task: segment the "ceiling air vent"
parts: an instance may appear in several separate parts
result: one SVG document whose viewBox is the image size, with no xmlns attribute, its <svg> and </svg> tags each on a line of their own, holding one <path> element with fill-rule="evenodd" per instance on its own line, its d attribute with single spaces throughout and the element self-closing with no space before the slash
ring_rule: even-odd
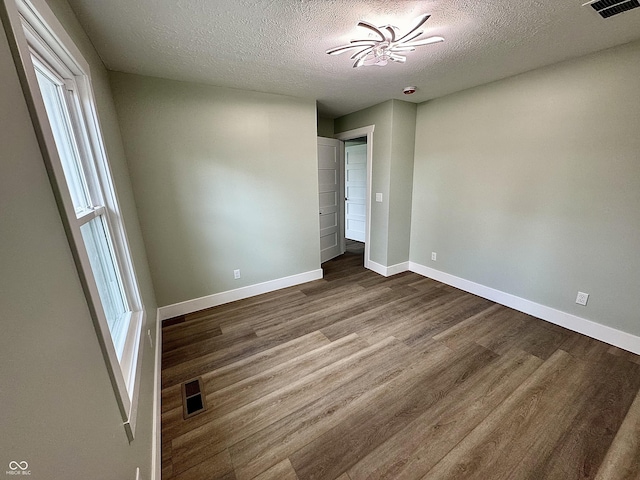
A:
<svg viewBox="0 0 640 480">
<path fill-rule="evenodd" d="M 583 4 L 586 5 L 590 5 L 602 18 L 608 18 L 622 13 L 640 7 L 640 0 L 594 0 Z"/>
</svg>

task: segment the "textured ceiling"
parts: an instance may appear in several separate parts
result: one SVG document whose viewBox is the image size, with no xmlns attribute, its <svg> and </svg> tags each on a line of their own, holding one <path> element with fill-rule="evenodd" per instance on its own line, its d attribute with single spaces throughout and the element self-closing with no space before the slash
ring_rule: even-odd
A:
<svg viewBox="0 0 640 480">
<path fill-rule="evenodd" d="M 335 117 L 394 98 L 417 103 L 512 75 L 628 42 L 640 38 L 640 8 L 605 20 L 579 0 L 234 0 L 68 0 L 107 67 L 111 70 L 317 99 L 320 114 Z M 360 19 L 379 25 L 392 24 L 405 31 L 413 19 L 423 13 L 431 13 L 424 36 L 437 35 L 445 37 L 445 42 L 421 47 L 410 53 L 406 64 L 353 68 L 348 54 L 329 56 L 324 51 L 363 36 L 355 26 Z M 411 97 L 402 95 L 402 88 L 413 84 L 419 88 Z"/>
</svg>

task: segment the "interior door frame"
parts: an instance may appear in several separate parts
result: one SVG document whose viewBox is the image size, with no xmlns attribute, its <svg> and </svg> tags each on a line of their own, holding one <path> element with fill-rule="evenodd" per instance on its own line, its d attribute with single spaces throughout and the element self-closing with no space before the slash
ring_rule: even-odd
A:
<svg viewBox="0 0 640 480">
<path fill-rule="evenodd" d="M 367 141 L 367 174 L 365 200 L 366 215 L 365 236 L 365 244 L 364 267 L 371 269 L 370 251 L 371 213 L 372 170 L 373 156 L 373 136 L 375 125 L 370 125 L 363 127 L 343 132 L 334 135 L 335 138 L 344 142 L 348 140 L 352 140 L 358 138 L 366 137 Z M 343 234 L 341 240 L 343 247 L 345 242 Z M 344 171 L 341 176 L 344 178 Z M 344 180 L 342 183 L 344 188 Z"/>
</svg>

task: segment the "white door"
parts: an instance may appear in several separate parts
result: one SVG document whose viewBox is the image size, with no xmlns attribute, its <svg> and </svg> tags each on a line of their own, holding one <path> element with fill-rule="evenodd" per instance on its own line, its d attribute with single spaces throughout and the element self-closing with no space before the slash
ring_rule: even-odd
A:
<svg viewBox="0 0 640 480">
<path fill-rule="evenodd" d="M 340 161 L 342 149 L 342 142 L 334 139 L 318 137 L 318 167 L 319 189 L 319 211 L 320 233 L 321 264 L 343 253 L 341 249 L 344 237 L 342 232 L 341 209 L 343 193 L 342 193 L 340 173 L 341 169 Z"/>
<path fill-rule="evenodd" d="M 365 242 L 366 218 L 366 202 L 367 158 L 367 144 L 355 145 L 345 147 L 345 236 L 348 239 Z"/>
</svg>

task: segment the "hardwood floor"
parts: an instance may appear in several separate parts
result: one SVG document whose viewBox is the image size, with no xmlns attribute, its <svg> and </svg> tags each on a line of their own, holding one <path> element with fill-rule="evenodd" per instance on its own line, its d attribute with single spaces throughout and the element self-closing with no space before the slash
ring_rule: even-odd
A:
<svg viewBox="0 0 640 480">
<path fill-rule="evenodd" d="M 356 248 L 323 265 L 324 279 L 163 322 L 162 383 L 162 480 L 245 479 L 303 480 L 426 479 L 578 479 L 621 480 L 640 479 L 640 357 L 409 272 L 386 278 L 364 269 L 361 250 Z M 208 410 L 183 420 L 181 384 L 200 375 Z"/>
</svg>

